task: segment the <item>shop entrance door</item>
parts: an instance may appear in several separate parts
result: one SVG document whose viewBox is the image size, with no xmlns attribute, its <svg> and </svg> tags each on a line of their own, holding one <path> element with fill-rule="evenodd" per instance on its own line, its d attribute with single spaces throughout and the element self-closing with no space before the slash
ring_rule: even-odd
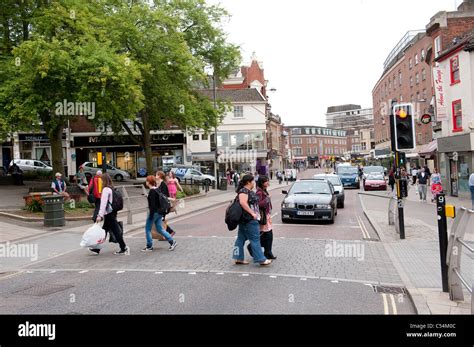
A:
<svg viewBox="0 0 474 347">
<path fill-rule="evenodd" d="M 458 175 L 457 162 L 452 159 L 450 159 L 450 179 L 451 195 L 455 197 L 459 196 L 458 195 Z"/>
</svg>

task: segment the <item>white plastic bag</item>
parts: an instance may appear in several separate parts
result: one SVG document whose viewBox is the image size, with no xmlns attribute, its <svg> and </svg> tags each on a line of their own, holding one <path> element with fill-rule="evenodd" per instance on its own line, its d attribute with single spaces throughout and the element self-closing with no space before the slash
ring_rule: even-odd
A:
<svg viewBox="0 0 474 347">
<path fill-rule="evenodd" d="M 102 248 L 105 241 L 106 235 L 105 231 L 98 223 L 94 223 L 83 235 L 80 244 L 81 247 L 92 247 L 98 249 Z"/>
</svg>

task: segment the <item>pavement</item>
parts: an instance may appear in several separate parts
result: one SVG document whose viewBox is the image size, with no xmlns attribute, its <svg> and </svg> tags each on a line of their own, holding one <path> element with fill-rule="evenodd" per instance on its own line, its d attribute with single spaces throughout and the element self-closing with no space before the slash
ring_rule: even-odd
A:
<svg viewBox="0 0 474 347">
<path fill-rule="evenodd" d="M 359 198 L 365 214 L 378 234 L 382 243 L 392 262 L 412 297 L 418 313 L 423 314 L 471 314 L 471 294 L 465 289 L 465 300 L 461 302 L 449 301 L 449 293 L 442 292 L 436 204 L 430 201 L 431 197 L 429 193 L 428 202 L 422 202 L 412 186 L 405 204 L 405 240 L 401 240 L 396 232 L 395 227 L 388 224 L 388 207 L 390 192 L 369 193 L 361 192 Z M 474 255 L 463 251 L 461 261 L 461 272 L 466 278 L 469 283 L 474 283 Z M 463 206 L 470 207 L 470 201 L 447 196 L 447 204 L 453 204 L 458 207 Z M 474 230 L 468 230 L 464 239 L 470 243 L 474 242 Z M 448 218 L 448 231 L 454 222 Z"/>
</svg>

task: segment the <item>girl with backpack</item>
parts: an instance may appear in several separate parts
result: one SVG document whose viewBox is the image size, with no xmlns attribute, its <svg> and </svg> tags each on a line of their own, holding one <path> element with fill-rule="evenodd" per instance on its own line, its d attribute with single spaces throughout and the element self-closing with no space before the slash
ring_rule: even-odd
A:
<svg viewBox="0 0 474 347">
<path fill-rule="evenodd" d="M 278 258 L 272 254 L 272 250 L 273 238 L 272 223 L 271 219 L 272 205 L 271 201 L 270 196 L 267 190 L 270 184 L 270 181 L 267 176 L 259 176 L 257 183 L 257 189 L 256 194 L 259 199 L 258 207 L 259 206 L 261 218 L 259 222 L 260 226 L 260 241 L 261 245 L 264 249 L 264 255 L 267 259 L 274 260 Z M 250 244 L 247 247 L 247 248 L 251 256 L 252 254 L 252 250 Z"/>
<path fill-rule="evenodd" d="M 238 192 L 238 199 L 243 211 L 243 216 L 238 228 L 238 235 L 234 247 L 233 258 L 236 265 L 246 265 L 250 263 L 244 260 L 244 245 L 246 240 L 249 240 L 253 258 L 255 263 L 259 263 L 262 267 L 271 264 L 272 261 L 265 257 L 262 251 L 260 240 L 260 231 L 259 222 L 260 218 L 258 202 L 259 200 L 257 195 L 252 191 L 254 187 L 254 177 L 250 174 L 243 176 L 243 177 L 239 183 Z"/>
<path fill-rule="evenodd" d="M 167 183 L 166 178 L 166 174 L 162 171 L 158 171 L 155 176 L 157 191 L 159 192 L 168 198 L 172 197 L 171 196 Z M 175 232 L 166 222 L 166 230 L 170 235 L 174 237 L 176 233 Z M 162 221 L 165 222 L 166 215 L 167 215 L 169 211 L 167 211 L 162 213 Z"/>
<path fill-rule="evenodd" d="M 100 199 L 100 206 L 96 222 L 104 221 L 103 229 L 107 232 L 112 232 L 120 247 L 119 251 L 114 252 L 115 255 L 130 255 L 130 250 L 126 245 L 123 238 L 123 234 L 117 219 L 117 215 L 118 211 L 113 210 L 113 191 L 114 187 L 110 175 L 106 173 L 101 175 L 102 185 L 102 191 Z M 91 253 L 99 255 L 101 249 L 94 249 L 90 248 Z"/>
<path fill-rule="evenodd" d="M 153 251 L 152 225 L 154 224 L 158 233 L 160 233 L 166 240 L 170 244 L 169 251 L 173 251 L 177 244 L 173 239 L 169 232 L 163 229 L 163 207 L 160 203 L 160 199 L 167 198 L 161 191 L 160 188 L 163 184 L 165 188 L 167 186 L 164 182 L 165 174 L 159 170 L 157 177 L 159 173 L 161 182 L 157 183 L 156 177 L 151 175 L 146 178 L 146 185 L 150 190 L 147 198 L 148 202 L 149 213 L 146 222 L 145 230 L 147 245 L 142 251 L 143 252 Z"/>
</svg>

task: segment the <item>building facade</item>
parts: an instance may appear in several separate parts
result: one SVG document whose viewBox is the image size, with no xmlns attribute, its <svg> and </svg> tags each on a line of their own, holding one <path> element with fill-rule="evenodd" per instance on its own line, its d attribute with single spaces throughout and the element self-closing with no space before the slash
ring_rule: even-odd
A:
<svg viewBox="0 0 474 347">
<path fill-rule="evenodd" d="M 347 147 L 346 132 L 345 130 L 311 126 L 285 126 L 284 130 L 288 135 L 288 142 L 291 153 L 291 160 L 290 162 L 293 167 L 312 167 L 324 164 L 335 159 L 343 157 Z"/>
</svg>

